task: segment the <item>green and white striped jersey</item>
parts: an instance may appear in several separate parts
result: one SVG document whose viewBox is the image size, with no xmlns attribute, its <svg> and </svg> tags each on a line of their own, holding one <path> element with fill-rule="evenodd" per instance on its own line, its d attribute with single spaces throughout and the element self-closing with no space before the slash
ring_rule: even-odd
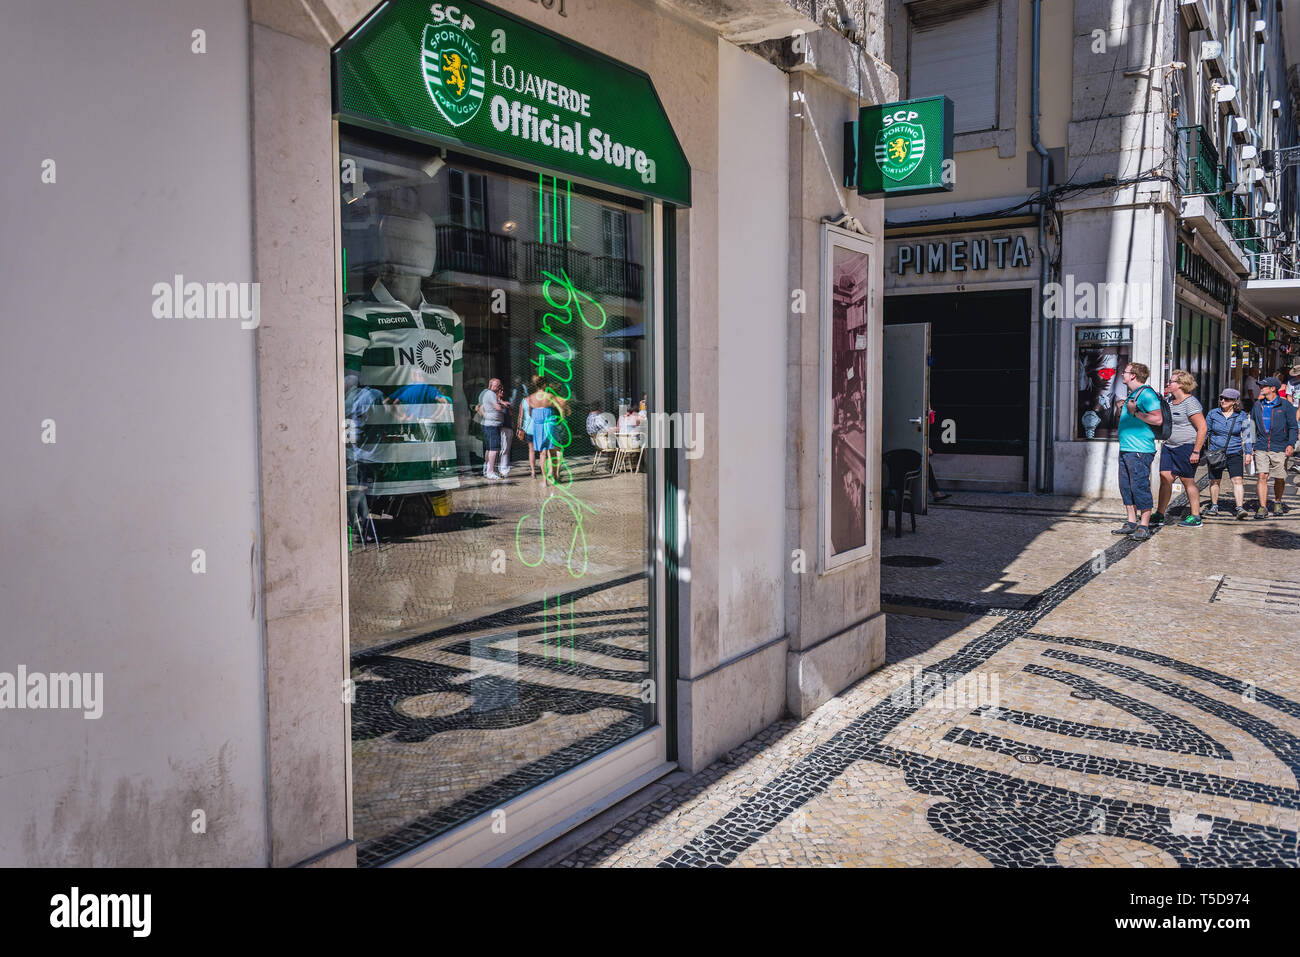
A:
<svg viewBox="0 0 1300 957">
<path fill-rule="evenodd" d="M 384 400 L 373 405 L 360 428 L 359 460 L 371 462 L 374 474 L 373 495 L 434 492 L 458 487 L 452 388 L 462 368 L 464 324 L 453 310 L 424 302 L 415 310 L 393 297 L 381 283 L 376 283 L 369 299 L 351 302 L 344 307 L 345 373 L 359 375 L 359 384 L 379 390 Z"/>
</svg>

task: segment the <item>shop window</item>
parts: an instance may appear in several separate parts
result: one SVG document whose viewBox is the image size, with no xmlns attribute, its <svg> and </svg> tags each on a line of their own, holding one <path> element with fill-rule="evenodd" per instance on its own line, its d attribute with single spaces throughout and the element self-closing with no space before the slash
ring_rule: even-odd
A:
<svg viewBox="0 0 1300 957">
<path fill-rule="evenodd" d="M 627 255 L 627 223 L 625 211 L 603 208 L 601 212 L 602 216 L 604 255 L 620 259 L 625 259 Z"/>
<path fill-rule="evenodd" d="M 653 500 L 642 398 L 652 399 L 647 303 L 603 290 L 591 263 L 614 252 L 642 270 L 648 220 L 645 203 L 458 155 L 430 175 L 429 152 L 345 132 L 340 138 L 340 155 L 355 165 L 363 191 L 347 185 L 341 209 L 346 303 L 343 317 L 348 597 L 351 662 L 354 827 L 362 865 L 381 864 L 647 730 L 655 721 L 650 535 Z"/>
<path fill-rule="evenodd" d="M 484 176 L 457 169 L 446 170 L 448 197 L 448 222 L 442 225 L 440 231 L 444 238 L 444 250 L 450 257 L 445 263 L 452 268 L 462 271 L 478 273 L 490 272 L 488 258 L 488 234 L 486 230 L 486 192 Z"/>
<path fill-rule="evenodd" d="M 1220 340 L 1222 325 L 1219 320 L 1179 304 L 1174 329 L 1171 353 L 1172 367 L 1166 371 L 1166 382 L 1172 369 L 1181 369 L 1190 373 L 1197 381 L 1196 395 L 1203 403 L 1208 395 L 1212 401 L 1223 383 L 1222 374 L 1222 346 Z"/>
</svg>

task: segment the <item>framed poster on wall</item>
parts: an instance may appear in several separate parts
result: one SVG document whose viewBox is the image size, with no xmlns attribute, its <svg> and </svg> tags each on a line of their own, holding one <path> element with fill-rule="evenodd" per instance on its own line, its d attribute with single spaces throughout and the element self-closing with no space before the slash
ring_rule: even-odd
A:
<svg viewBox="0 0 1300 957">
<path fill-rule="evenodd" d="M 823 572 L 872 555 L 877 531 L 870 506 L 878 472 L 873 459 L 876 373 L 872 366 L 880 360 L 870 352 L 880 322 L 874 307 L 872 277 L 875 243 L 864 235 L 823 225 L 821 252 L 820 349 L 820 523 Z"/>
<path fill-rule="evenodd" d="M 1081 440 L 1112 440 L 1118 437 L 1119 416 L 1128 392 L 1122 381 L 1122 373 L 1132 359 L 1133 326 L 1125 325 L 1075 327 L 1075 357 L 1077 373 L 1077 395 L 1074 438 Z"/>
</svg>

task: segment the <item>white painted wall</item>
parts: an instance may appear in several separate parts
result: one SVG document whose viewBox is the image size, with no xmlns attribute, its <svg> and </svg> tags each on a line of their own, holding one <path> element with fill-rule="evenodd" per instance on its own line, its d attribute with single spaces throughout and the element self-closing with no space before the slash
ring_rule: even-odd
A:
<svg viewBox="0 0 1300 957">
<path fill-rule="evenodd" d="M 265 721 L 260 583 L 252 549 L 257 540 L 254 336 L 235 320 L 155 319 L 151 287 L 179 273 L 192 281 L 248 281 L 252 275 L 247 6 L 207 0 L 150 0 L 90 4 L 74 0 L 7 0 L 0 38 L 0 118 L 5 144 L 5 208 L 0 220 L 0 282 L 5 290 L 0 375 L 3 512 L 0 527 L 0 670 L 104 672 L 104 716 L 86 721 L 80 712 L 0 710 L 0 865 L 256 865 L 266 862 Z M 206 549 L 207 574 L 191 573 L 191 550 Z M 41 422 L 56 420 L 57 444 L 41 444 Z M 44 158 L 56 160 L 57 183 L 39 181 Z M 206 30 L 207 53 L 190 52 L 194 29 Z M 206 834 L 191 833 L 192 810 L 206 811 Z"/>
<path fill-rule="evenodd" d="M 788 272 L 788 77 L 774 67 L 724 41 L 719 41 L 718 284 L 719 291 L 718 422 L 706 422 L 706 438 L 716 449 L 720 479 L 718 527 L 719 540 L 720 660 L 727 660 L 784 633 L 784 569 L 785 459 L 791 449 L 786 434 L 786 313 L 790 302 L 785 280 Z M 816 303 L 816 290 L 809 291 L 809 302 Z"/>
<path fill-rule="evenodd" d="M 1173 273 L 1174 237 L 1167 216 L 1147 208 L 1104 208 L 1069 212 L 1065 217 L 1061 282 L 1072 276 L 1076 287 L 1083 283 L 1128 284 L 1147 291 L 1144 309 L 1115 314 L 1101 308 L 1094 309 L 1094 318 L 1061 318 L 1057 344 L 1055 491 L 1060 494 L 1075 494 L 1118 499 L 1118 439 L 1106 442 L 1074 440 L 1077 393 L 1075 354 L 1076 327 L 1124 323 L 1133 327 L 1133 360 L 1151 366 L 1153 381 L 1162 375 L 1164 347 L 1163 334 L 1165 320 L 1173 317 L 1176 309 L 1169 280 Z M 1163 382 L 1151 381 L 1158 389 Z"/>
</svg>

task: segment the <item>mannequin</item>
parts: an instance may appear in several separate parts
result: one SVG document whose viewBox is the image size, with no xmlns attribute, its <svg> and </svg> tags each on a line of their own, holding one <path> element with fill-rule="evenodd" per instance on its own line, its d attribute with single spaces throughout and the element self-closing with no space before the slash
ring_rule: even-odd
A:
<svg viewBox="0 0 1300 957">
<path fill-rule="evenodd" d="M 453 397 L 461 369 L 464 329 L 460 316 L 446 307 L 433 305 L 423 299 L 421 284 L 434 271 L 436 246 L 433 220 L 419 210 L 394 208 L 383 214 L 378 225 L 380 276 L 367 298 L 349 303 L 344 310 L 345 375 L 357 377 L 357 387 L 376 389 L 383 399 L 371 406 L 358 443 L 374 451 L 370 453 L 374 480 L 369 495 L 399 495 L 437 492 L 458 488 Z"/>
</svg>

